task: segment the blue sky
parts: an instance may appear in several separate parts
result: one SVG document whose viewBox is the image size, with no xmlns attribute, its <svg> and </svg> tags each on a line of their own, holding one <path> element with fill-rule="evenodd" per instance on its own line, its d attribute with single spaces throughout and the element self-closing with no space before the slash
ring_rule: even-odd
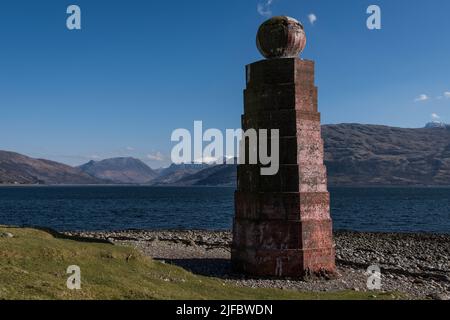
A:
<svg viewBox="0 0 450 320">
<path fill-rule="evenodd" d="M 244 65 L 262 59 L 255 46 L 255 37 L 258 26 L 271 15 L 289 15 L 303 21 L 309 41 L 302 57 L 316 61 L 316 81 L 319 88 L 319 107 L 325 123 L 346 123 L 353 122 L 390 125 L 404 127 L 420 127 L 434 118 L 450 123 L 450 2 L 446 0 L 419 1 L 415 0 L 235 0 L 153 1 L 51 0 L 41 1 L 7 0 L 0 3 L 0 148 L 75 165 L 94 159 L 118 156 L 133 156 L 143 159 L 153 167 L 167 165 L 171 147 L 170 134 L 177 128 L 193 128 L 193 120 L 202 120 L 206 128 L 238 128 L 243 107 L 242 91 L 245 85 Z M 80 5 L 82 12 L 82 31 L 69 31 L 66 27 L 66 8 L 71 4 Z M 382 30 L 371 31 L 366 28 L 366 8 L 372 4 L 380 5 L 382 12 Z M 312 25 L 307 17 L 313 13 L 317 19 Z"/>
</svg>

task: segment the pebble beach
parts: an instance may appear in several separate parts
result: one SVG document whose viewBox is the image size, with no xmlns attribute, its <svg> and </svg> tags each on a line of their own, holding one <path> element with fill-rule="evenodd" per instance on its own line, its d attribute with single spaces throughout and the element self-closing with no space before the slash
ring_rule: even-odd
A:
<svg viewBox="0 0 450 320">
<path fill-rule="evenodd" d="M 113 232 L 67 232 L 65 235 L 106 240 L 114 244 L 132 246 L 153 259 L 177 265 L 197 274 L 220 278 L 236 285 L 255 288 L 278 288 L 286 290 L 313 291 L 338 291 L 343 290 L 372 291 L 375 296 L 382 292 L 392 292 L 393 298 L 416 299 L 450 300 L 450 235 L 381 233 L 336 232 L 334 236 L 336 247 L 337 276 L 333 279 L 319 279 L 304 281 L 296 279 L 256 279 L 232 272 L 230 261 L 231 231 L 152 231 L 126 230 Z M 369 290 L 367 286 L 368 275 L 367 268 L 374 265 L 380 266 L 381 272 L 381 290 Z"/>
</svg>

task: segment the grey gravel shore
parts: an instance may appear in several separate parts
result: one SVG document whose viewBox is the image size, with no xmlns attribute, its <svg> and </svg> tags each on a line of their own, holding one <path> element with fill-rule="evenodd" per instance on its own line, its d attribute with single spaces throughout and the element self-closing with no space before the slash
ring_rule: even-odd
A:
<svg viewBox="0 0 450 320">
<path fill-rule="evenodd" d="M 372 265 L 380 265 L 382 276 L 382 292 L 402 293 L 402 297 L 410 299 L 433 299 L 446 300 L 450 299 L 450 235 L 412 234 L 335 232 L 338 278 L 331 280 L 323 280 L 301 281 L 293 279 L 276 280 L 272 279 L 255 279 L 232 273 L 230 266 L 230 253 L 231 233 L 226 231 L 142 231 L 128 230 L 113 232 L 68 232 L 67 235 L 107 240 L 116 244 L 133 246 L 150 257 L 180 266 L 197 274 L 222 278 L 239 286 L 254 287 L 267 287 L 305 291 L 328 291 L 347 290 L 368 291 L 366 269 Z M 381 291 L 373 291 L 374 295 Z"/>
</svg>

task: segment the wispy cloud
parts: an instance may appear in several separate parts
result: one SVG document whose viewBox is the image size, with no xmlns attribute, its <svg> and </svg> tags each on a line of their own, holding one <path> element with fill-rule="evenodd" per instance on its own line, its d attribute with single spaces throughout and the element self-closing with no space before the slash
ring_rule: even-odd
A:
<svg viewBox="0 0 450 320">
<path fill-rule="evenodd" d="M 429 97 L 425 94 L 421 94 L 421 95 L 417 97 L 414 101 L 417 102 L 421 102 L 429 100 Z"/>
<path fill-rule="evenodd" d="M 313 13 L 312 13 L 308 15 L 308 19 L 311 25 L 314 25 L 317 20 L 317 16 Z"/>
<path fill-rule="evenodd" d="M 435 98 L 437 100 L 450 99 L 450 91 L 447 91 L 443 93 Z"/>
<path fill-rule="evenodd" d="M 125 148 L 127 149 L 125 150 L 129 151 L 133 151 L 136 149 L 133 147 L 129 146 Z"/>
<path fill-rule="evenodd" d="M 203 157 L 201 158 L 197 159 L 193 162 L 195 163 L 200 164 L 210 164 L 217 163 L 219 160 L 219 158 L 215 157 Z"/>
<path fill-rule="evenodd" d="M 160 152 L 157 152 L 153 154 L 148 154 L 147 157 L 147 159 L 154 161 L 164 161 L 165 159 L 164 155 Z"/>
<path fill-rule="evenodd" d="M 273 2 L 273 0 L 264 0 L 264 1 L 257 4 L 257 11 L 261 16 L 268 17 L 272 15 L 271 6 Z"/>
</svg>

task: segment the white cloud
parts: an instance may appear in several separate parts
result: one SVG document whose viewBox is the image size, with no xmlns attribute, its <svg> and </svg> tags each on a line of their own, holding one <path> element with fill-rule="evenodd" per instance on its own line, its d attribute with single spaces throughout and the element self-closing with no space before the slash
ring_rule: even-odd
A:
<svg viewBox="0 0 450 320">
<path fill-rule="evenodd" d="M 450 98 L 450 92 L 448 91 L 446 92 L 444 92 L 444 97 L 449 98 Z"/>
<path fill-rule="evenodd" d="M 129 151 L 133 151 L 136 149 L 134 148 L 129 146 L 125 148 L 127 149 L 125 150 Z"/>
<path fill-rule="evenodd" d="M 217 162 L 218 162 L 219 159 L 215 157 L 203 157 L 203 163 L 210 164 Z"/>
<path fill-rule="evenodd" d="M 100 156 L 96 155 L 92 155 L 88 157 L 89 159 L 94 160 L 99 160 L 102 158 Z"/>
<path fill-rule="evenodd" d="M 213 164 L 218 162 L 219 160 L 219 158 L 215 157 L 203 157 L 195 160 L 194 163 L 199 164 Z"/>
<path fill-rule="evenodd" d="M 149 160 L 156 161 L 164 161 L 164 156 L 161 152 L 157 152 L 154 154 L 148 154 L 147 157 Z"/>
<path fill-rule="evenodd" d="M 317 16 L 313 13 L 312 13 L 308 15 L 309 23 L 310 21 L 311 25 L 315 25 L 314 24 L 317 20 Z"/>
<path fill-rule="evenodd" d="M 417 102 L 420 102 L 429 100 L 429 98 L 426 94 L 422 94 L 413 101 Z"/>
<path fill-rule="evenodd" d="M 273 2 L 273 0 L 266 0 L 257 4 L 257 12 L 262 16 L 268 17 L 272 15 L 271 6 Z"/>
<path fill-rule="evenodd" d="M 432 113 L 431 116 L 432 119 L 435 120 L 439 120 L 440 118 L 440 116 L 438 114 L 434 113 Z"/>
</svg>

